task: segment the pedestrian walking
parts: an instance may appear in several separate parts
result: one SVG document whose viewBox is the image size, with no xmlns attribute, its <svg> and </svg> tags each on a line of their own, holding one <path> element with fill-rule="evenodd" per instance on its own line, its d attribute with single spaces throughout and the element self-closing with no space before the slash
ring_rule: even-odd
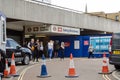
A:
<svg viewBox="0 0 120 80">
<path fill-rule="evenodd" d="M 35 59 L 35 43 L 33 37 L 30 42 L 29 42 L 27 46 L 28 46 L 29 49 L 31 49 L 32 53 L 33 62 Z"/>
<path fill-rule="evenodd" d="M 53 50 L 54 42 L 51 40 L 48 42 L 48 52 L 49 58 L 51 61 Z"/>
<path fill-rule="evenodd" d="M 64 42 L 61 42 L 60 51 L 60 55 L 61 53 L 60 58 L 63 59 L 64 59 L 64 54 L 65 46 Z"/>
<path fill-rule="evenodd" d="M 94 57 L 93 51 L 94 51 L 92 44 L 91 46 L 91 43 L 88 49 L 89 54 L 88 58 L 90 58 L 92 56 L 93 59 Z"/>
</svg>

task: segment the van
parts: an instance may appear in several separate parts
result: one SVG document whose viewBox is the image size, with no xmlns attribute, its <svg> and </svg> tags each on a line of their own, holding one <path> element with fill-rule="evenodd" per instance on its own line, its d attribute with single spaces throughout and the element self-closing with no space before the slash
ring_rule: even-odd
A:
<svg viewBox="0 0 120 80">
<path fill-rule="evenodd" d="M 120 69 L 120 33 L 113 33 L 110 44 L 111 46 L 111 52 L 109 58 L 109 63 L 113 65 L 115 65 L 113 66 L 117 69 Z"/>
</svg>

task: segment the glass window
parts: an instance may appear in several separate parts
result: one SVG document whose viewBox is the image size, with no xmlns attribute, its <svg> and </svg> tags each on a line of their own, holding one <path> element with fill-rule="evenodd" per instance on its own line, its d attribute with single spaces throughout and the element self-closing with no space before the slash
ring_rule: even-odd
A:
<svg viewBox="0 0 120 80">
<path fill-rule="evenodd" d="M 17 42 L 13 40 L 9 40 L 10 46 L 11 47 L 15 49 L 16 49 L 17 45 L 18 46 L 20 47 L 20 46 Z"/>
<path fill-rule="evenodd" d="M 119 15 L 117 15 L 116 17 L 115 15 L 115 20 L 118 21 L 119 19 Z"/>
<path fill-rule="evenodd" d="M 119 33 L 115 33 L 116 34 L 113 34 L 112 43 L 112 47 L 113 51 L 115 49 L 120 49 L 120 34 Z"/>
<path fill-rule="evenodd" d="M 7 39 L 6 43 L 6 47 L 10 47 L 9 41 Z"/>
</svg>

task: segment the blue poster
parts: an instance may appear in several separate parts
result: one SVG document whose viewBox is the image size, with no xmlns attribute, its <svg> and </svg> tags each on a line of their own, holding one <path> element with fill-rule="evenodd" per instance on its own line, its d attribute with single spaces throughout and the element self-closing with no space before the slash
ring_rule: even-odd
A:
<svg viewBox="0 0 120 80">
<path fill-rule="evenodd" d="M 90 45 L 91 43 L 94 49 L 94 53 L 99 54 L 97 53 L 104 52 L 108 52 L 108 47 L 110 43 L 111 37 L 112 36 L 102 36 L 98 37 L 90 37 Z"/>
</svg>

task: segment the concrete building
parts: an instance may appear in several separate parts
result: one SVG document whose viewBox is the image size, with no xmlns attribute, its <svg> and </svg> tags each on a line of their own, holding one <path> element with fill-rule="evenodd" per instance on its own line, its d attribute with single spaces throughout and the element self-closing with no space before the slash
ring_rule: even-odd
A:
<svg viewBox="0 0 120 80">
<path fill-rule="evenodd" d="M 99 12 L 92 12 L 94 13 L 89 13 L 89 14 L 97 16 L 102 17 L 113 20 L 118 21 L 120 21 L 120 12 L 113 13 L 109 13 Z"/>
<path fill-rule="evenodd" d="M 19 37 L 21 36 L 25 36 L 26 37 L 34 35 L 35 36 L 50 36 L 71 35 L 81 35 L 96 34 L 100 34 L 116 32 L 120 32 L 120 23 L 119 23 L 116 21 L 108 19 L 102 17 L 96 16 L 90 14 L 86 14 L 83 12 L 78 11 L 53 5 L 37 1 L 29 0 L 0 0 L 0 11 L 4 13 L 6 15 L 7 19 L 7 36 L 10 37 L 17 39 L 17 41 L 24 41 L 23 37 Z M 62 32 L 63 30 L 65 32 Z M 60 30 L 61 32 L 59 32 Z"/>
</svg>

